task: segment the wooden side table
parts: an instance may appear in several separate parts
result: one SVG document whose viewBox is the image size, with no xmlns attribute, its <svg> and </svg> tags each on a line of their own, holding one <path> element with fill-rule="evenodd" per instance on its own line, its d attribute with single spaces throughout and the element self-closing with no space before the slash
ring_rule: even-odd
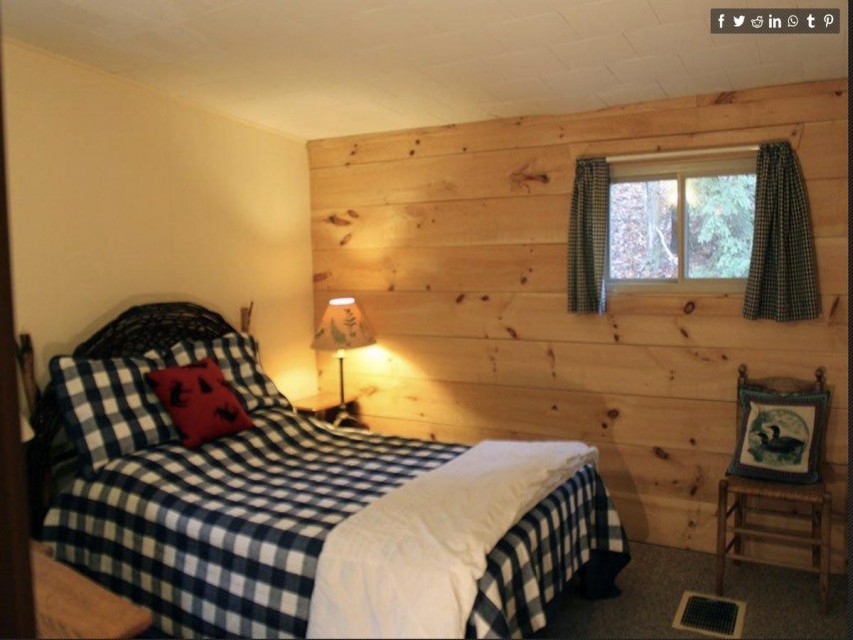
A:
<svg viewBox="0 0 853 640">
<path fill-rule="evenodd" d="M 49 547 L 33 541 L 31 545 L 31 556 L 37 632 L 39 638 L 127 638 L 137 636 L 151 626 L 152 616 L 150 610 L 138 606 L 115 594 L 66 565 L 53 559 Z"/>
<path fill-rule="evenodd" d="M 335 417 L 340 406 L 340 398 L 339 394 L 326 392 L 293 400 L 291 402 L 295 410 L 300 413 L 317 417 L 330 422 L 334 421 Z M 358 420 L 347 419 L 339 426 L 368 429 L 367 425 Z M 352 405 L 357 401 L 357 396 L 350 394 L 346 394 L 344 400 L 349 410 L 352 411 Z"/>
</svg>

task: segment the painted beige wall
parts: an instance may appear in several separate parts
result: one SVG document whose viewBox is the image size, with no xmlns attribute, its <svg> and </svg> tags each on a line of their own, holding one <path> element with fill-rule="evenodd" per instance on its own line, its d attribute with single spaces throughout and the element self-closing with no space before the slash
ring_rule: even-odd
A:
<svg viewBox="0 0 853 640">
<path fill-rule="evenodd" d="M 252 330 L 261 343 L 264 367 L 283 391 L 292 397 L 316 392 L 315 359 L 309 345 L 313 335 L 313 321 L 308 166 L 304 141 L 291 139 L 203 109 L 49 54 L 6 41 L 3 50 L 12 263 L 17 328 L 32 334 L 37 354 L 37 378 L 44 383 L 48 357 L 71 349 L 95 329 L 133 303 L 166 300 L 192 300 L 214 309 L 239 327 L 239 308 L 255 301 Z"/>
</svg>

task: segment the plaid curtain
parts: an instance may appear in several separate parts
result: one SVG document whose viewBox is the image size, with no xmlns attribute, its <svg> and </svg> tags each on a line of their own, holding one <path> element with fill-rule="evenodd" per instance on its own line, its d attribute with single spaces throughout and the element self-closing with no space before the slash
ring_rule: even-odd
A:
<svg viewBox="0 0 853 640">
<path fill-rule="evenodd" d="M 604 158 L 586 158 L 577 160 L 569 226 L 568 247 L 568 310 L 575 313 L 605 313 L 605 303 L 604 270 L 609 199 L 609 168 Z"/>
<path fill-rule="evenodd" d="M 820 314 L 820 300 L 815 255 L 808 204 L 805 195 L 801 172 L 793 150 L 787 141 L 761 145 L 757 159 L 756 208 L 753 246 L 743 314 L 746 319 L 768 318 L 781 322 L 817 318 Z"/>
</svg>

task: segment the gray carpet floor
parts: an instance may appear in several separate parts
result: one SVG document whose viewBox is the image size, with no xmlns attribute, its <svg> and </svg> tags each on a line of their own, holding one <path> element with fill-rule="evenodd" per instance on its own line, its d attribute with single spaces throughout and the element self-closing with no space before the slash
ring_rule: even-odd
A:
<svg viewBox="0 0 853 640">
<path fill-rule="evenodd" d="M 551 625 L 535 635 L 539 638 L 705 638 L 709 636 L 672 628 L 672 622 L 684 591 L 714 594 L 715 558 L 710 554 L 637 543 L 631 543 L 632 560 L 616 580 L 622 594 L 614 599 L 593 601 L 585 600 L 570 590 L 566 594 Z M 847 576 L 832 575 L 830 585 L 830 603 L 828 616 L 822 613 L 817 574 L 742 562 L 738 567 L 728 560 L 725 579 L 725 597 L 747 602 L 742 638 L 847 638 Z"/>
</svg>

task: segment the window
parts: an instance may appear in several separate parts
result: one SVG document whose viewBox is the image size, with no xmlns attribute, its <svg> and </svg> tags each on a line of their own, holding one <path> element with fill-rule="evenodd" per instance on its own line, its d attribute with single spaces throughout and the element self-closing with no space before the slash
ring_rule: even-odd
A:
<svg viewBox="0 0 853 640">
<path fill-rule="evenodd" d="M 690 161 L 620 162 L 609 165 L 611 173 L 607 278 L 610 285 L 637 284 L 659 284 L 668 288 L 744 288 L 751 256 L 755 210 L 755 155 L 722 159 Z"/>
</svg>

